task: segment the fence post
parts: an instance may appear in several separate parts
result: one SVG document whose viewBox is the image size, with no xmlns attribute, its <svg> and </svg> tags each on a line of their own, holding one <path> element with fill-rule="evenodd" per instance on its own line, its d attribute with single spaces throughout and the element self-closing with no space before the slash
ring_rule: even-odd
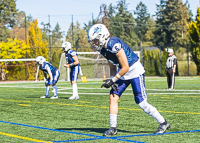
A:
<svg viewBox="0 0 200 143">
<path fill-rule="evenodd" d="M 189 50 L 189 46 L 187 44 L 187 52 L 188 64 L 188 76 L 190 75 L 189 71 L 190 72 L 189 70 L 190 60 Z"/>
</svg>

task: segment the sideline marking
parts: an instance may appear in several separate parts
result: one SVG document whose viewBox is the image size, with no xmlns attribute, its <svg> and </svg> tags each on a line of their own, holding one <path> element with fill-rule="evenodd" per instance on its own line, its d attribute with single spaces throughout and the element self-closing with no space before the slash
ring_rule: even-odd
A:
<svg viewBox="0 0 200 143">
<path fill-rule="evenodd" d="M 102 106 L 94 106 L 88 105 L 72 104 L 59 103 L 47 102 L 38 102 L 26 101 L 14 100 L 10 100 L 0 99 L 0 101 L 4 101 L 17 102 L 33 103 L 42 104 L 58 105 L 72 106 L 83 107 L 99 108 L 108 108 L 110 107 Z M 188 112 L 172 111 L 167 111 L 157 110 L 160 112 L 172 113 L 181 114 L 189 114 L 200 115 L 200 113 L 194 112 Z M 123 108 L 121 107 L 118 109 L 125 110 L 131 110 L 138 111 L 142 111 L 142 109 L 127 108 Z"/>
<path fill-rule="evenodd" d="M 53 142 L 39 140 L 26 137 L 15 135 L 7 133 L 0 132 L 1 135 L 3 135 L 11 137 L 18 138 L 31 141 L 38 142 L 51 143 Z"/>
</svg>

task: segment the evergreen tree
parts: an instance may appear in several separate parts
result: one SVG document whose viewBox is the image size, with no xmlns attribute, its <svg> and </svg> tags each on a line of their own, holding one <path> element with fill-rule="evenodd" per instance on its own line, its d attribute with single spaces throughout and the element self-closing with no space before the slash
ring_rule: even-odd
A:
<svg viewBox="0 0 200 143">
<path fill-rule="evenodd" d="M 72 23 L 70 26 L 69 30 L 67 32 L 66 41 L 70 42 L 72 46 L 75 49 L 73 50 L 84 51 L 90 51 L 90 46 L 87 40 L 88 40 L 86 36 L 87 34 L 87 32 L 83 29 L 85 28 L 81 28 L 79 23 L 77 21 L 76 25 L 73 25 L 73 32 L 72 29 Z"/>
<path fill-rule="evenodd" d="M 187 24 L 189 17 L 187 9 L 186 4 L 183 4 L 181 1 L 177 0 L 170 0 L 166 1 L 162 0 L 160 1 L 160 5 L 157 5 L 157 10 L 156 14 L 157 18 L 156 20 L 157 28 L 155 33 L 156 37 L 156 44 L 159 45 L 164 45 L 179 44 L 183 44 L 188 38 L 187 28 L 185 28 Z M 183 35 L 184 33 L 184 37 Z"/>
<path fill-rule="evenodd" d="M 145 34 L 144 39 L 143 46 L 152 46 L 156 44 L 154 42 L 155 36 L 154 34 L 156 29 L 155 28 L 156 23 L 155 22 L 153 19 L 154 18 L 149 18 L 148 22 L 149 26 L 147 32 Z"/>
<path fill-rule="evenodd" d="M 9 28 L 13 28 L 14 24 L 15 26 L 15 21 L 14 17 L 16 16 L 17 12 L 15 0 L 1 0 L 0 3 L 0 41 L 6 41 L 6 40 L 8 36 L 8 34 Z"/>
<path fill-rule="evenodd" d="M 52 32 L 52 47 L 61 47 L 62 43 L 61 37 L 62 38 L 63 38 L 62 33 L 60 30 L 61 30 L 61 29 L 58 23 L 57 23 L 53 31 Z"/>
<path fill-rule="evenodd" d="M 114 36 L 121 38 L 127 45 L 132 46 L 136 45 L 136 36 L 134 32 L 134 26 L 135 22 L 133 17 L 131 13 L 127 10 L 127 7 L 126 0 L 120 0 L 117 5 L 116 10 L 117 10 L 116 14 L 112 17 L 111 16 L 110 21 L 109 30 L 113 37 Z M 110 13 L 112 13 L 111 11 Z"/>
<path fill-rule="evenodd" d="M 135 32 L 140 40 L 140 46 L 142 46 L 142 42 L 144 41 L 145 35 L 147 33 L 148 27 L 149 27 L 148 22 L 150 18 L 150 14 L 149 14 L 146 6 L 141 1 L 137 6 L 135 12 L 134 10 L 134 14 L 138 17 L 135 18 L 136 25 L 135 30 Z"/>
<path fill-rule="evenodd" d="M 191 9 L 190 8 L 190 3 L 189 5 L 188 0 L 186 0 L 186 3 L 189 16 L 188 22 L 193 21 L 193 14 Z"/>
<path fill-rule="evenodd" d="M 41 25 L 44 27 L 41 29 L 42 33 L 42 39 L 47 41 L 48 44 L 50 41 L 49 35 L 50 37 L 49 33 L 51 32 L 49 29 L 50 26 L 49 23 L 46 23 L 46 24 L 42 22 Z"/>
</svg>

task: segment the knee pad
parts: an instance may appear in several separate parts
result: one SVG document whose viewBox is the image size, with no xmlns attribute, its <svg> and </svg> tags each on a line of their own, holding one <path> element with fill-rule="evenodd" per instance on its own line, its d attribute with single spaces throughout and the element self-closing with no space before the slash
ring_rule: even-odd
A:
<svg viewBox="0 0 200 143">
<path fill-rule="evenodd" d="M 146 113 L 151 116 L 152 114 L 153 116 L 154 111 L 155 113 L 157 109 L 150 104 L 145 100 L 143 101 L 142 102 L 138 104 L 141 109 Z"/>
</svg>

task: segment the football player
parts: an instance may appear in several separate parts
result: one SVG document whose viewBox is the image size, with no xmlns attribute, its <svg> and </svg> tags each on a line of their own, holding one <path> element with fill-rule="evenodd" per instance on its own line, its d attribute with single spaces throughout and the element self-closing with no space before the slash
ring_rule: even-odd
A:
<svg viewBox="0 0 200 143">
<path fill-rule="evenodd" d="M 171 126 L 163 117 L 156 108 L 147 102 L 147 95 L 145 85 L 145 78 L 144 73 L 145 71 L 139 60 L 139 57 L 132 51 L 130 47 L 119 38 L 117 37 L 111 37 L 109 32 L 105 25 L 101 24 L 95 24 L 89 29 L 87 34 L 88 40 L 92 48 L 98 50 L 108 61 L 110 68 L 110 72 L 111 78 L 106 80 L 101 87 L 110 88 L 111 86 L 110 95 L 109 115 L 110 119 L 110 129 L 103 134 L 103 136 L 108 136 L 117 134 L 117 123 L 118 105 L 118 101 L 120 97 L 127 87 L 131 84 L 136 104 L 147 114 L 151 116 L 159 123 L 159 127 L 155 133 L 163 133 Z M 115 68 L 118 67 L 118 70 Z"/>
<path fill-rule="evenodd" d="M 78 77 L 80 66 L 78 58 L 76 51 L 72 50 L 71 49 L 71 43 L 69 42 L 64 42 L 62 45 L 64 53 L 65 51 L 65 56 L 67 64 L 64 64 L 64 67 L 69 68 L 71 69 L 70 74 L 70 79 L 72 86 L 73 95 L 67 99 L 71 100 L 75 100 L 79 99 L 78 93 L 77 84 L 76 82 Z"/>
<path fill-rule="evenodd" d="M 52 85 L 54 93 L 54 96 L 51 97 L 51 99 L 57 99 L 58 97 L 57 92 L 57 88 L 56 84 L 59 78 L 60 74 L 58 70 L 51 64 L 48 62 L 47 62 L 45 58 L 41 56 L 38 56 L 36 59 L 36 64 L 40 65 L 39 66 L 39 69 L 43 71 L 45 79 L 46 79 L 45 83 L 46 87 L 46 93 L 45 95 L 40 97 L 41 98 L 49 98 L 49 95 L 50 85 Z M 47 75 L 49 76 L 47 79 Z"/>
</svg>

